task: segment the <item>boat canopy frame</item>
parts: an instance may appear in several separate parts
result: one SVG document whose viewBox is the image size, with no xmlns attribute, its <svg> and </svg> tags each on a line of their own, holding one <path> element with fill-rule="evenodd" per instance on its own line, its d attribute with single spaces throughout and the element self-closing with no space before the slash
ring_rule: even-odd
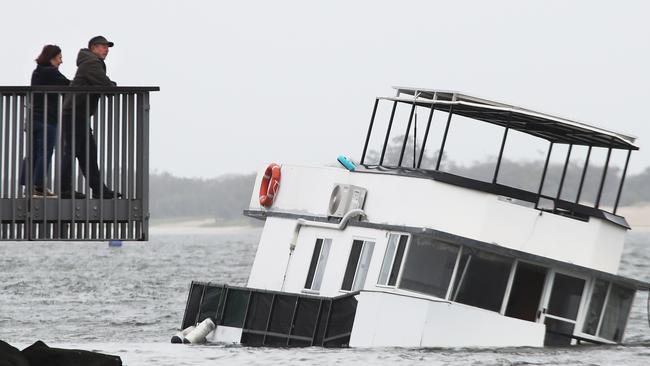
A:
<svg viewBox="0 0 650 366">
<path fill-rule="evenodd" d="M 379 97 L 375 98 L 372 114 L 360 162 L 363 167 L 373 170 L 397 169 L 397 174 L 419 175 L 423 173 L 430 178 L 481 190 L 498 193 L 503 191 L 506 195 L 534 203 L 535 208 L 540 210 L 540 199 L 546 199 L 553 202 L 553 212 L 585 218 L 591 216 L 601 217 L 622 226 L 629 228 L 624 219 L 616 215 L 632 151 L 640 149 L 635 143 L 635 137 L 563 118 L 452 91 L 402 87 L 394 87 L 397 92 L 395 97 Z M 461 177 L 439 170 L 451 124 L 453 115 L 461 116 L 503 127 L 504 131 L 493 177 L 490 184 L 470 178 Z M 515 130 L 548 141 L 549 146 L 537 192 L 531 192 L 501 185 L 497 182 L 509 130 Z M 594 208 L 580 204 L 580 200 L 593 147 L 607 148 L 607 154 L 595 201 Z M 403 103 L 411 105 L 410 113 L 397 166 L 392 166 L 384 164 L 395 113 L 398 103 Z M 613 149 L 628 151 L 612 211 L 607 213 L 601 206 L 601 200 Z M 367 164 L 366 159 L 378 106 L 381 100 L 392 102 L 392 109 L 378 164 Z M 402 164 L 410 132 L 416 106 L 425 107 L 430 109 L 419 155 L 413 162 L 413 168 L 402 167 Z M 574 145 L 588 147 L 575 202 L 560 200 L 571 155 Z M 438 110 L 448 113 L 445 127 L 434 170 L 421 168 L 422 162 L 434 112 Z M 553 197 L 541 195 L 554 145 L 568 145 L 557 194 Z"/>
</svg>

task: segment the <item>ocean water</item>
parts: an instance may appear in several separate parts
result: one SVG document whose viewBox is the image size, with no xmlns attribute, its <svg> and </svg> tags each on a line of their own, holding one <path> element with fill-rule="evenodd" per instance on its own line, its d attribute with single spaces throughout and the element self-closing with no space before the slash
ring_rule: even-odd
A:
<svg viewBox="0 0 650 366">
<path fill-rule="evenodd" d="M 650 330 L 647 317 L 647 293 L 637 294 L 627 329 L 624 346 L 582 346 L 567 348 L 433 349 L 382 348 L 376 349 L 331 349 L 313 348 L 291 349 L 255 348 L 227 345 L 211 345 L 197 346 L 169 344 L 170 338 L 180 325 L 190 282 L 196 280 L 245 285 L 261 231 L 257 228 L 206 234 L 152 233 L 148 243 L 125 242 L 121 248 L 111 248 L 105 243 L 0 243 L 0 338 L 22 349 L 39 339 L 54 347 L 92 350 L 121 356 L 124 365 L 249 365 L 253 364 L 282 365 L 304 364 L 411 365 L 650 365 Z M 620 271 L 624 275 L 650 282 L 650 233 L 629 233 Z"/>
</svg>

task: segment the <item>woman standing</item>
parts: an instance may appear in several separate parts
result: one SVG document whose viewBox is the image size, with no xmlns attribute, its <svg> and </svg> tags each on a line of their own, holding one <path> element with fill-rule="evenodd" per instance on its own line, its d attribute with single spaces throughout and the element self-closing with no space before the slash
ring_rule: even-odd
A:
<svg viewBox="0 0 650 366">
<path fill-rule="evenodd" d="M 50 171 L 51 161 L 57 135 L 57 126 L 59 119 L 59 93 L 34 93 L 32 136 L 33 134 L 32 149 L 33 162 L 32 166 L 33 184 L 33 197 L 57 197 L 47 187 L 47 177 Z M 37 66 L 32 75 L 31 86 L 57 85 L 62 86 L 68 86 L 71 82 L 59 71 L 59 67 L 62 63 L 62 51 L 57 45 L 46 45 L 36 60 Z"/>
</svg>

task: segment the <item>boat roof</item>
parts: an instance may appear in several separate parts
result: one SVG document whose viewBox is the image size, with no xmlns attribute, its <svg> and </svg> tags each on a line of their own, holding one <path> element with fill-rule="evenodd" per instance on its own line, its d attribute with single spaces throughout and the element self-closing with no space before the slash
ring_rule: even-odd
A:
<svg viewBox="0 0 650 366">
<path fill-rule="evenodd" d="M 417 88 L 396 86 L 397 97 L 382 97 L 381 99 L 404 102 L 446 111 L 453 106 L 453 113 L 459 115 L 512 129 L 557 143 L 630 150 L 639 150 L 635 143 L 636 137 L 571 120 L 503 103 L 476 97 L 454 91 Z M 414 96 L 414 98 L 401 98 L 401 94 Z"/>
</svg>

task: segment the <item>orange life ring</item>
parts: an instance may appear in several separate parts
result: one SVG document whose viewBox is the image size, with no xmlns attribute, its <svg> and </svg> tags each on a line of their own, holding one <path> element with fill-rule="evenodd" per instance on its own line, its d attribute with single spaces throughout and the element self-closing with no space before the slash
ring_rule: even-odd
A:
<svg viewBox="0 0 650 366">
<path fill-rule="evenodd" d="M 277 194 L 279 189 L 281 176 L 281 171 L 280 166 L 272 162 L 266 169 L 260 186 L 259 199 L 261 205 L 268 208 L 272 205 Z"/>
</svg>

